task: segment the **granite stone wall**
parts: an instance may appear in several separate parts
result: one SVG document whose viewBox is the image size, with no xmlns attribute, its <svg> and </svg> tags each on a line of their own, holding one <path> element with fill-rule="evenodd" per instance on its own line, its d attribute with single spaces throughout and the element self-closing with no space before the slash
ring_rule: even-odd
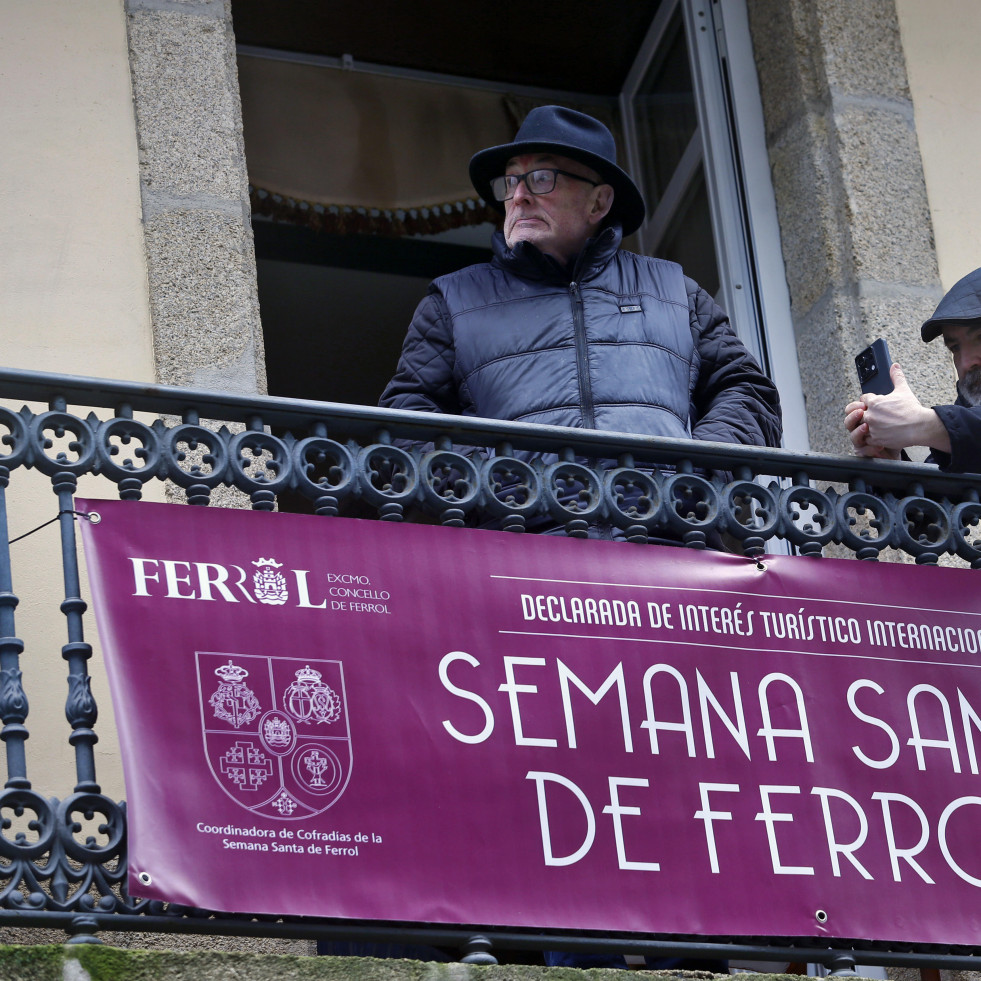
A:
<svg viewBox="0 0 981 981">
<path fill-rule="evenodd" d="M 248 393 L 263 393 L 266 385 L 238 81 L 230 0 L 125 0 L 140 166 L 140 175 L 157 380 L 165 384 Z"/>
<path fill-rule="evenodd" d="M 821 452 L 848 452 L 849 446 L 842 424 L 843 405 L 856 389 L 853 355 L 879 335 L 887 339 L 893 358 L 902 364 L 914 391 L 926 405 L 952 401 L 954 374 L 940 342 L 924 346 L 917 330 L 942 297 L 922 166 L 894 0 L 746 0 L 764 109 L 767 141 L 806 403 L 811 449 Z"/>
</svg>

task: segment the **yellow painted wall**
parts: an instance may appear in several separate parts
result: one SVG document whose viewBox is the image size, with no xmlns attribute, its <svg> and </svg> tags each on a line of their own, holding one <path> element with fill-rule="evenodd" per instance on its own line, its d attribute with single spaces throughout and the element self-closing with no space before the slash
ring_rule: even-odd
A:
<svg viewBox="0 0 981 981">
<path fill-rule="evenodd" d="M 0 362 L 4 367 L 153 381 L 152 341 L 141 214 L 138 161 L 123 0 L 3 0 L 0 28 L 0 304 Z M 65 620 L 57 608 L 64 594 L 60 580 L 60 545 L 55 524 L 12 546 L 17 635 L 26 642 L 21 661 L 29 703 L 28 773 L 39 792 L 64 798 L 74 787 L 73 753 L 67 742 L 70 729 L 64 715 L 66 666 L 60 651 L 67 638 Z M 7 491 L 11 538 L 50 519 L 58 509 L 48 478 L 19 469 Z M 123 796 L 109 697 L 100 657 L 91 662 L 92 685 L 100 710 L 99 778 L 112 797 Z M 103 480 L 86 485 L 93 496 L 113 496 L 114 487 Z M 89 613 L 86 619 L 86 639 L 95 644 L 95 626 Z"/>
<path fill-rule="evenodd" d="M 981 194 L 977 188 L 981 165 L 981 57 L 978 50 L 981 37 L 981 2 L 977 0 L 896 0 L 921 154 L 923 162 L 942 284 L 946 290 L 967 273 L 981 266 Z"/>
<path fill-rule="evenodd" d="M 4 176 L 0 186 L 0 338 L 3 363 L 7 366 L 126 378 L 152 379 L 152 346 L 140 206 L 138 160 L 122 0 L 89 0 L 79 4 L 56 0 L 6 0 L 0 34 L 0 171 Z"/>
</svg>

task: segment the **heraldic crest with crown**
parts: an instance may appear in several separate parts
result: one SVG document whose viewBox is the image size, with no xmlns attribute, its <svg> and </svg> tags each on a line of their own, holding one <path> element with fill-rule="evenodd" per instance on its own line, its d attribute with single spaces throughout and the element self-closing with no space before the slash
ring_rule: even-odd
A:
<svg viewBox="0 0 981 981">
<path fill-rule="evenodd" d="M 345 706 L 342 664 L 338 661 L 206 652 L 196 652 L 196 656 L 205 751 L 213 777 L 229 796 L 257 815 L 281 819 L 310 817 L 327 809 L 342 795 L 350 777 L 352 757 L 349 728 Z"/>
</svg>

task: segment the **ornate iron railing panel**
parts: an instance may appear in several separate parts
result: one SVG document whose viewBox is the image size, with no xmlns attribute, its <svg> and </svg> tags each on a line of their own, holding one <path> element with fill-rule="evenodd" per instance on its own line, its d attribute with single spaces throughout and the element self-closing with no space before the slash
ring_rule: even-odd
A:
<svg viewBox="0 0 981 981">
<path fill-rule="evenodd" d="M 936 951 L 876 944 L 827 946 L 811 938 L 716 938 L 547 936 L 481 927 L 454 929 L 223 915 L 131 898 L 126 889 L 126 807 L 102 794 L 96 778 L 93 749 L 97 711 L 85 667 L 93 652 L 83 637 L 73 504 L 78 477 L 92 474 L 113 483 L 120 499 L 139 500 L 150 481 L 170 481 L 192 505 L 208 506 L 219 488 L 236 488 L 255 510 L 298 509 L 327 517 L 343 514 L 493 528 L 609 537 L 635 543 L 668 541 L 696 549 L 724 545 L 752 557 L 776 546 L 818 556 L 831 544 L 867 562 L 892 549 L 931 565 L 947 554 L 981 569 L 981 476 L 943 474 L 928 466 L 465 418 L 296 400 L 242 396 L 0 369 L 0 397 L 22 408 L 0 407 L 0 737 L 6 746 L 7 781 L 0 799 L 0 923 L 61 926 L 78 940 L 91 940 L 96 930 L 163 930 L 430 943 L 459 947 L 470 961 L 488 960 L 488 944 L 519 949 L 557 947 L 671 955 L 677 952 L 762 959 L 947 966 L 975 970 L 981 949 Z M 7 493 L 19 469 L 46 474 L 53 490 L 51 517 L 60 524 L 65 628 L 62 656 L 68 665 L 67 719 L 78 781 L 65 800 L 45 799 L 31 789 L 25 750 L 29 704 L 22 682 L 15 614 L 18 603 L 8 538 Z"/>
</svg>

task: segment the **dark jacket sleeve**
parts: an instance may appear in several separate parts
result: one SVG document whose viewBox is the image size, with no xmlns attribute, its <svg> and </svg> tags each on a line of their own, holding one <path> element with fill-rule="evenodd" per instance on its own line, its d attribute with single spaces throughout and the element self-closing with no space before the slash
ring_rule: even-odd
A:
<svg viewBox="0 0 981 981">
<path fill-rule="evenodd" d="M 457 414 L 461 411 L 454 374 L 455 356 L 450 319 L 441 295 L 435 287 L 431 286 L 429 292 L 417 308 L 409 327 L 395 374 L 386 387 L 378 404 L 383 407 Z"/>
<path fill-rule="evenodd" d="M 692 397 L 691 418 L 693 439 L 755 445 L 780 446 L 782 434 L 782 420 L 778 391 L 732 329 L 725 313 L 694 281 L 686 277 L 691 325 L 699 358 L 698 370 Z"/>
<path fill-rule="evenodd" d="M 944 472 L 967 473 L 981 473 L 981 406 L 971 407 L 958 398 L 957 403 L 950 405 L 933 407 L 950 436 L 952 452 L 949 454 L 933 449 L 927 461 L 936 463 Z"/>
</svg>

